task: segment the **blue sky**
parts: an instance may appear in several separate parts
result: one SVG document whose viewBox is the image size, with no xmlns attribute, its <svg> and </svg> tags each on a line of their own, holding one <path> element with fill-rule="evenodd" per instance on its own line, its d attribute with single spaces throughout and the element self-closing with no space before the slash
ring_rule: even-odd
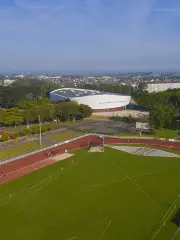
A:
<svg viewBox="0 0 180 240">
<path fill-rule="evenodd" d="M 15 72 L 32 71 L 41 71 L 45 73 L 56 71 L 75 72 L 87 72 L 100 71 L 111 72 L 116 71 L 120 72 L 127 71 L 173 71 L 180 70 L 180 0 L 0 0 L 0 72 L 7 71 Z"/>
</svg>

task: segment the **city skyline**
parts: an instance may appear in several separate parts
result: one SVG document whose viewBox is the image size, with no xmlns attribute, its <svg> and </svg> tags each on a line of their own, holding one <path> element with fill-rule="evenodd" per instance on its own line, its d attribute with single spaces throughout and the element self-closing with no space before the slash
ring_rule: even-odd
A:
<svg viewBox="0 0 180 240">
<path fill-rule="evenodd" d="M 154 71 L 178 71 L 180 58 L 180 31 L 179 27 L 180 19 L 180 2 L 176 0 L 169 1 L 165 0 L 129 0 L 125 1 L 115 0 L 53 0 L 49 1 L 45 0 L 0 0 L 0 29 L 1 33 L 0 44 L 0 50 L 1 54 L 0 63 L 0 72 L 43 72 L 47 73 L 60 72 L 78 73 L 103 72 Z"/>
</svg>

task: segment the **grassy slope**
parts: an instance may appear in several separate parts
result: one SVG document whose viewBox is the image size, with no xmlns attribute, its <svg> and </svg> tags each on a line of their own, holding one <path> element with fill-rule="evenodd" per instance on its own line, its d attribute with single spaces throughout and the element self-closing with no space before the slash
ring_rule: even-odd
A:
<svg viewBox="0 0 180 240">
<path fill-rule="evenodd" d="M 150 135 L 142 134 L 142 137 L 146 137 L 150 136 L 148 137 L 163 138 L 167 138 L 165 139 L 173 138 L 177 138 L 177 131 L 175 130 L 165 129 L 161 129 L 163 130 L 156 130 L 156 135 Z M 115 135 L 120 136 L 135 136 L 140 137 L 138 133 L 134 134 L 130 133 L 118 133 Z"/>
<path fill-rule="evenodd" d="M 31 142 L 23 143 L 19 143 L 14 146 L 9 146 L 5 149 L 1 149 L 0 152 L 0 160 L 1 160 L 12 157 L 20 155 L 24 153 L 32 151 L 39 148 L 39 143 L 35 141 Z"/>
<path fill-rule="evenodd" d="M 159 220 L 169 207 L 174 198 L 180 191 L 180 168 L 173 166 L 180 166 L 180 161 L 178 159 L 134 156 L 111 149 L 107 148 L 104 153 L 88 153 L 82 150 L 77 152 L 75 156 L 70 159 L 40 170 L 13 182 L 0 186 L 0 198 L 12 192 L 19 192 L 14 198 L 13 196 L 10 202 L 0 207 L 1 222 L 0 226 L 1 240 L 17 240 L 21 239 L 32 240 L 58 239 L 65 240 L 76 236 L 78 240 L 86 240 L 99 239 L 109 223 L 110 225 L 102 239 L 105 240 L 117 240 L 121 239 L 126 240 L 139 239 L 137 240 L 151 239 L 151 231 L 155 232 L 159 225 Z M 167 240 L 177 228 L 169 222 L 165 228 L 166 234 L 162 233 L 158 235 L 157 240 Z M 49 184 L 47 179 L 42 184 L 21 193 L 19 189 L 25 188 L 50 176 L 56 175 L 58 177 Z M 129 180 L 124 178 L 125 176 L 121 169 L 126 172 L 129 176 L 138 176 L 132 179 L 148 194 L 145 194 L 133 183 Z M 63 164 L 64 171 L 60 170 Z M 79 161 L 75 166 L 72 164 Z M 84 155 L 80 157 L 83 152 Z"/>
<path fill-rule="evenodd" d="M 82 133 L 70 131 L 68 132 L 60 133 L 58 134 L 49 136 L 48 139 L 58 141 L 60 141 L 58 142 L 62 141 L 76 137 L 82 135 Z"/>
<path fill-rule="evenodd" d="M 156 135 L 161 138 L 176 138 L 177 136 L 177 131 L 175 130 L 165 129 L 161 129 L 163 130 L 156 130 Z"/>
<path fill-rule="evenodd" d="M 20 155 L 24 153 L 32 151 L 39 148 L 39 143 L 35 141 L 34 142 L 20 143 L 20 142 L 15 144 L 17 145 L 13 146 L 7 146 L 7 148 L 5 149 L 0 150 L 0 160 L 1 160 L 12 157 Z M 72 132 L 63 132 L 65 133 L 55 134 L 57 135 L 52 135 L 48 137 L 50 140 L 54 140 L 58 142 L 62 141 L 78 136 L 82 135 L 82 133 Z"/>
</svg>

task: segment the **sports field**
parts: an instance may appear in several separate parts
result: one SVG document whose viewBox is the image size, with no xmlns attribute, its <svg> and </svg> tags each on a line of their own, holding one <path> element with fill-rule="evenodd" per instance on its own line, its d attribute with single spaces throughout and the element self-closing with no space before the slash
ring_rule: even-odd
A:
<svg viewBox="0 0 180 240">
<path fill-rule="evenodd" d="M 22 239 L 31 240 L 49 240 L 53 239 L 68 240 L 149 240 L 155 239 L 160 240 L 180 239 L 180 231 L 177 226 L 170 221 L 177 211 L 180 206 L 180 171 L 180 159 L 176 158 L 166 158 L 137 156 L 106 147 L 104 153 L 90 153 L 86 150 L 75 151 L 73 157 L 45 168 L 7 184 L 0 185 L 0 239 L 5 240 L 18 240 Z"/>
</svg>

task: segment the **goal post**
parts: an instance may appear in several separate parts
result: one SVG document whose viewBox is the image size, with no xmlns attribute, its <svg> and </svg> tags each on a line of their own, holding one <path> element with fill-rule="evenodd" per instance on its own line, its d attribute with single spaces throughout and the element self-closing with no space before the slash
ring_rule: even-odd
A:
<svg viewBox="0 0 180 240">
<path fill-rule="evenodd" d="M 89 152 L 104 152 L 104 137 L 100 136 L 98 136 L 97 140 L 93 140 L 89 141 Z"/>
</svg>

